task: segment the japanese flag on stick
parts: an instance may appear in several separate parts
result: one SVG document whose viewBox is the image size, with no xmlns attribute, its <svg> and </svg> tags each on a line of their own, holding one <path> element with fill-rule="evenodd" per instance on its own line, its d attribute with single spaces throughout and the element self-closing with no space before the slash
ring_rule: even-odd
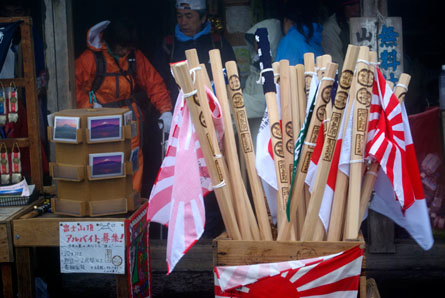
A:
<svg viewBox="0 0 445 298">
<path fill-rule="evenodd" d="M 278 297 L 282 298 L 299 297 L 341 297 L 348 298 L 357 297 L 364 250 L 356 246 L 348 250 L 339 253 L 321 257 L 284 262 L 236 266 L 221 266 L 215 267 L 215 297 L 250 297 L 254 298 L 267 297 Z"/>
<path fill-rule="evenodd" d="M 385 80 L 379 69 L 377 69 L 373 93 L 378 95 L 381 100 L 381 110 L 374 137 L 369 145 L 369 155 L 375 158 L 381 166 L 375 187 L 375 195 L 371 203 L 370 208 L 392 219 L 398 224 L 406 229 L 423 249 L 430 249 L 433 244 L 432 232 L 419 173 L 418 166 L 407 115 L 404 104 L 400 104 Z"/>
<path fill-rule="evenodd" d="M 168 141 L 168 149 L 149 198 L 148 215 L 148 220 L 168 226 L 167 258 L 168 273 L 172 272 L 176 264 L 201 236 L 204 230 L 205 216 L 203 197 L 212 190 L 211 181 L 203 155 L 190 115 L 188 107 L 185 103 L 182 90 L 179 94 L 175 109 Z M 213 113 L 216 129 L 220 138 L 222 137 L 223 129 L 219 105 L 213 94 L 208 92 L 209 103 Z"/>
</svg>

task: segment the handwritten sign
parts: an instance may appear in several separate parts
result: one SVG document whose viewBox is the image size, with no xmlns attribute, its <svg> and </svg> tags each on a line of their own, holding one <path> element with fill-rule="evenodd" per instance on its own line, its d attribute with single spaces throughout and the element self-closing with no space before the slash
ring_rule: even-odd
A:
<svg viewBox="0 0 445 298">
<path fill-rule="evenodd" d="M 59 226 L 60 246 L 60 260 L 62 273 L 98 273 L 121 274 L 125 274 L 125 243 L 124 222 L 61 222 Z"/>
<path fill-rule="evenodd" d="M 399 17 L 386 17 L 382 18 L 370 17 L 362 17 L 358 18 L 350 18 L 350 39 L 352 44 L 362 46 L 368 46 L 372 51 L 376 51 L 378 55 L 378 59 L 380 63 L 380 69 L 386 79 L 396 84 L 404 68 L 403 63 L 403 44 L 402 19 Z"/>
</svg>

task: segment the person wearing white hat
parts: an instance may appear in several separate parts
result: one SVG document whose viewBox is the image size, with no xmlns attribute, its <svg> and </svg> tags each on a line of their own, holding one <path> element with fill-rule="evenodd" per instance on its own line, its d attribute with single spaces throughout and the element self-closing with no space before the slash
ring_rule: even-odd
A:
<svg viewBox="0 0 445 298">
<path fill-rule="evenodd" d="M 178 93 L 178 88 L 171 74 L 169 63 L 186 60 L 185 51 L 189 49 L 196 49 L 200 63 L 205 64 L 211 80 L 212 76 L 210 65 L 209 51 L 213 49 L 220 49 L 223 65 L 228 61 L 237 61 L 232 47 L 224 37 L 217 33 L 212 33 L 210 22 L 207 19 L 206 0 L 176 0 L 176 15 L 177 23 L 174 34 L 169 36 L 165 37 L 161 48 L 157 51 L 153 60 L 155 67 L 164 79 L 170 92 L 170 96 L 174 107 Z M 206 214 L 206 224 L 203 238 L 213 238 L 220 234 L 224 229 L 224 225 L 219 210 L 214 192 L 212 192 L 204 198 Z"/>
<path fill-rule="evenodd" d="M 207 20 L 207 9 L 205 0 L 176 0 L 176 14 L 177 24 L 175 28 L 174 35 L 165 36 L 162 46 L 157 51 L 153 60 L 153 64 L 163 78 L 167 85 L 174 106 L 178 92 L 177 86 L 171 74 L 169 63 L 181 61 L 186 59 L 185 54 L 186 50 L 195 48 L 197 50 L 199 61 L 206 65 L 208 74 L 212 80 L 211 71 L 208 52 L 213 49 L 220 49 L 223 64 L 228 61 L 237 61 L 232 47 L 225 38 L 218 33 L 212 33 L 211 23 Z"/>
</svg>

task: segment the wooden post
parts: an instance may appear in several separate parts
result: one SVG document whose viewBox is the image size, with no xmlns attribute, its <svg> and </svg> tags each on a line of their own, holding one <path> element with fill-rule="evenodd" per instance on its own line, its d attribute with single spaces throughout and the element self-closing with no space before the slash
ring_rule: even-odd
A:
<svg viewBox="0 0 445 298">
<path fill-rule="evenodd" d="M 14 263 L 0 263 L 0 275 L 1 273 L 3 292 L 2 290 L 3 296 L 1 297 L 7 298 L 11 298 L 15 295 L 13 295 L 14 290 L 13 290 L 12 269 L 12 264 Z"/>
<path fill-rule="evenodd" d="M 32 268 L 31 248 L 27 247 L 15 247 L 16 263 L 17 280 L 18 294 L 18 298 L 27 298 L 34 297 L 35 290 L 34 283 L 34 276 Z"/>
</svg>

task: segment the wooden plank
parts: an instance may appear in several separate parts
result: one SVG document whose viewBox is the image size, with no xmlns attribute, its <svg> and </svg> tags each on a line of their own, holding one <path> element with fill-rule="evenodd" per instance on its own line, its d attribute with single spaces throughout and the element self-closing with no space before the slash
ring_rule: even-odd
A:
<svg viewBox="0 0 445 298">
<path fill-rule="evenodd" d="M 82 218 L 64 217 L 57 216 L 53 214 L 45 214 L 39 217 L 27 219 L 18 219 L 13 221 L 13 231 L 14 245 L 17 247 L 32 247 L 59 246 L 59 223 L 65 221 L 69 222 L 92 221 L 104 221 L 125 222 L 125 217 L 90 218 L 86 217 Z"/>
<path fill-rule="evenodd" d="M 13 298 L 13 290 L 12 269 L 12 264 L 10 263 L 0 263 L 0 271 L 2 279 L 3 295 L 4 298 Z"/>
<path fill-rule="evenodd" d="M 341 241 L 333 242 L 303 241 L 299 242 L 291 241 L 246 241 L 224 240 L 215 240 L 214 247 L 215 260 L 216 260 L 215 266 L 220 266 L 245 265 L 263 263 L 287 261 L 309 258 L 337 253 L 359 245 L 364 248 L 364 241 Z"/>
<path fill-rule="evenodd" d="M 212 239 L 200 239 L 181 259 L 175 267 L 175 272 L 196 272 L 213 271 L 213 262 Z M 167 240 L 150 240 L 151 268 L 153 272 L 167 272 L 167 268 L 165 258 L 166 254 Z"/>
<path fill-rule="evenodd" d="M 370 253 L 395 253 L 396 251 L 394 241 L 394 225 L 393 221 L 386 217 L 382 215 L 371 210 L 369 210 L 368 217 L 368 225 L 369 237 L 368 248 Z"/>
<path fill-rule="evenodd" d="M 30 147 L 30 142 L 28 138 L 8 138 L 6 139 L 2 139 L 0 142 L 5 144 L 7 148 L 12 148 L 13 145 L 17 143 L 20 148 Z"/>
<path fill-rule="evenodd" d="M 15 249 L 16 261 L 17 282 L 18 292 L 18 298 L 27 298 L 34 297 L 34 276 L 31 264 L 31 248 L 21 248 L 19 247 Z"/>
<path fill-rule="evenodd" d="M 128 277 L 125 273 L 125 275 L 115 275 L 116 287 L 116 297 L 120 298 L 121 297 L 129 297 L 128 282 Z"/>
<path fill-rule="evenodd" d="M 7 262 L 9 262 L 11 257 L 11 251 L 9 243 L 8 230 L 7 224 L 5 222 L 4 224 L 0 224 L 0 263 Z"/>
<path fill-rule="evenodd" d="M 16 86 L 16 87 L 21 88 L 19 87 L 24 87 L 26 86 L 26 82 L 25 79 L 21 78 L 15 78 L 13 79 L 0 79 L 0 82 L 5 86 L 9 86 L 13 81 Z"/>
<path fill-rule="evenodd" d="M 24 78 L 26 82 L 25 90 L 26 96 L 26 102 L 27 118 L 30 159 L 31 177 L 32 183 L 36 185 L 36 189 L 41 190 L 43 189 L 43 175 L 41 153 L 41 142 L 39 125 L 38 106 L 35 71 L 34 46 L 34 42 L 32 36 L 32 22 L 29 17 L 26 17 L 27 21 L 23 24 L 20 25 L 21 33 L 21 47 L 23 54 L 23 60 Z"/>
<path fill-rule="evenodd" d="M 370 47 L 370 50 L 377 52 L 377 27 L 378 23 L 377 18 L 373 17 L 362 17 L 360 18 L 350 18 L 350 40 L 351 44 L 359 46 L 366 46 Z"/>
<path fill-rule="evenodd" d="M 393 82 L 395 84 L 397 83 L 404 69 L 403 46 L 403 38 L 402 19 L 399 17 L 391 17 L 380 20 L 378 25 L 377 40 L 378 54 L 380 65 L 380 69 L 386 80 Z"/>
<path fill-rule="evenodd" d="M 56 59 L 57 86 L 58 94 L 58 110 L 68 109 L 76 107 L 75 96 L 75 85 L 74 62 L 74 44 L 73 40 L 71 0 L 65 1 L 52 0 L 54 24 L 54 40 Z"/>
</svg>

